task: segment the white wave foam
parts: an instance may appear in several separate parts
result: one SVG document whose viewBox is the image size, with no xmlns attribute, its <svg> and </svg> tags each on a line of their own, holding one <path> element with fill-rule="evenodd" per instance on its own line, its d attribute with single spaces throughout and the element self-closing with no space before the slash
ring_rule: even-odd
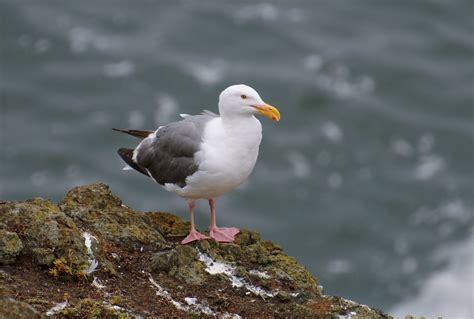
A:
<svg viewBox="0 0 474 319">
<path fill-rule="evenodd" d="M 77 54 L 83 53 L 91 49 L 102 52 L 108 50 L 112 50 L 117 48 L 118 44 L 116 40 L 109 36 L 101 34 L 94 30 L 88 28 L 82 27 L 75 27 L 69 31 L 68 36 L 69 43 L 71 51 Z"/>
<path fill-rule="evenodd" d="M 217 60 L 207 63 L 189 63 L 185 66 L 184 70 L 196 79 L 200 84 L 208 86 L 216 84 L 222 80 L 224 76 L 225 72 L 228 68 L 227 64 L 221 60 Z"/>
<path fill-rule="evenodd" d="M 419 180 L 428 180 L 435 176 L 439 172 L 445 167 L 445 162 L 443 158 L 437 155 L 433 154 L 433 155 L 422 156 L 420 159 L 420 163 L 415 167 L 414 174 L 415 178 Z"/>
<path fill-rule="evenodd" d="M 418 143 L 418 150 L 422 153 L 426 153 L 430 152 L 433 148 L 435 143 L 435 140 L 433 135 L 429 133 L 425 133 L 427 134 L 422 135 L 419 140 Z"/>
<path fill-rule="evenodd" d="M 105 76 L 113 78 L 121 77 L 125 77 L 130 75 L 134 73 L 135 69 L 135 67 L 133 63 L 127 60 L 125 60 L 115 63 L 109 63 L 105 65 L 104 66 L 103 70 Z"/>
<path fill-rule="evenodd" d="M 290 151 L 287 156 L 289 161 L 290 162 L 293 174 L 295 177 L 302 178 L 309 177 L 311 172 L 311 165 L 309 162 L 303 154 L 297 151 Z"/>
<path fill-rule="evenodd" d="M 432 228 L 436 227 L 438 229 L 438 233 L 441 239 L 446 238 L 458 229 L 464 225 L 468 225 L 472 223 L 474 217 L 472 213 L 472 205 L 467 204 L 461 198 L 455 198 L 441 202 L 437 207 L 433 208 L 423 206 L 416 210 L 410 217 L 410 224 L 415 225 L 413 226 L 425 225 Z"/>
<path fill-rule="evenodd" d="M 299 8 L 288 8 L 282 9 L 271 3 L 260 3 L 256 4 L 242 6 L 234 15 L 234 22 L 241 24 L 256 21 L 276 21 L 293 23 L 297 23 L 303 20 L 305 14 L 303 10 Z"/>
<path fill-rule="evenodd" d="M 311 175 L 311 165 L 304 155 L 297 151 L 293 151 L 289 153 L 288 154 L 288 159 L 290 162 L 292 167 L 293 175 L 299 178 L 303 178 L 308 177 Z"/>
<path fill-rule="evenodd" d="M 343 133 L 342 130 L 336 123 L 332 122 L 326 122 L 321 125 L 321 130 L 322 132 L 328 140 L 334 143 L 338 143 L 342 141 L 343 137 Z"/>
<path fill-rule="evenodd" d="M 258 20 L 273 21 L 277 19 L 281 15 L 278 9 L 275 5 L 268 3 L 258 3 L 260 4 L 243 6 L 240 10 L 238 10 L 234 17 L 237 22 L 245 22 Z"/>
<path fill-rule="evenodd" d="M 443 247 L 433 258 L 448 262 L 448 266 L 444 269 L 437 272 L 430 276 L 416 296 L 411 296 L 401 303 L 392 308 L 389 312 L 396 317 L 403 318 L 408 315 L 423 316 L 430 318 L 474 318 L 474 278 L 473 274 L 474 266 L 474 233 L 467 240 L 455 246 Z"/>
<path fill-rule="evenodd" d="M 172 117 L 178 112 L 179 106 L 177 100 L 171 96 L 166 94 L 159 94 L 155 99 L 157 106 L 155 113 L 155 123 L 160 124 L 165 124 L 171 121 Z"/>
<path fill-rule="evenodd" d="M 390 147 L 393 152 L 398 155 L 404 157 L 408 157 L 412 156 L 414 152 L 414 148 L 413 147 L 409 142 L 402 138 L 398 138 L 394 140 L 393 140 Z"/>
<path fill-rule="evenodd" d="M 318 72 L 318 74 L 315 80 L 316 84 L 321 88 L 330 92 L 341 98 L 350 98 L 355 97 L 373 92 L 375 88 L 375 82 L 369 75 L 353 75 L 347 66 L 338 64 L 326 68 L 327 70 Z"/>
</svg>

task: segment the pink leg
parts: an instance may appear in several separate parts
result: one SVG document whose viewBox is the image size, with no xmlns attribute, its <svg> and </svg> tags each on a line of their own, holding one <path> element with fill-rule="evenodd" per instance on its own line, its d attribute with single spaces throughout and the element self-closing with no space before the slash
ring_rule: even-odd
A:
<svg viewBox="0 0 474 319">
<path fill-rule="evenodd" d="M 194 219 L 194 215 L 195 201 L 193 200 L 189 200 L 188 202 L 188 206 L 190 214 L 191 229 L 189 234 L 188 235 L 181 243 L 182 245 L 186 244 L 204 239 L 208 239 L 211 237 L 208 237 L 198 232 L 195 228 Z"/>
<path fill-rule="evenodd" d="M 211 212 L 211 221 L 210 225 L 209 230 L 210 237 L 214 239 L 219 242 L 233 242 L 235 238 L 235 234 L 236 235 L 241 231 L 237 228 L 233 227 L 226 228 L 222 227 L 222 228 L 217 227 L 216 223 L 215 208 L 215 204 L 214 199 L 209 199 L 209 203 Z"/>
</svg>

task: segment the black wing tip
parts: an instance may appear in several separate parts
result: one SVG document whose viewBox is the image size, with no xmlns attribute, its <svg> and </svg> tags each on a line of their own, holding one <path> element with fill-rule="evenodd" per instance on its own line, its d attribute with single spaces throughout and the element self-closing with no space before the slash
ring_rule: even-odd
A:
<svg viewBox="0 0 474 319">
<path fill-rule="evenodd" d="M 123 159 L 125 163 L 137 171 L 149 177 L 149 176 L 146 171 L 133 161 L 133 154 L 134 150 L 129 148 L 120 148 L 116 151 L 122 159 Z"/>
<path fill-rule="evenodd" d="M 125 148 L 119 148 L 117 151 L 117 153 L 121 156 L 123 160 L 127 162 L 127 161 L 132 159 L 133 155 L 133 149 Z M 130 155 L 131 153 L 131 157 Z"/>
<path fill-rule="evenodd" d="M 155 131 L 147 130 L 135 130 L 131 129 L 127 130 L 115 128 L 110 128 L 114 131 L 125 133 L 138 138 L 143 139 L 147 137 L 152 133 Z"/>
</svg>

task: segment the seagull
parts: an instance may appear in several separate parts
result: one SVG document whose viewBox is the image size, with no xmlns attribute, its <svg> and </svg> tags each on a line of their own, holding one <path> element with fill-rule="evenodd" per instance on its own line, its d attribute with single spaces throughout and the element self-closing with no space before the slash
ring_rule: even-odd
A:
<svg viewBox="0 0 474 319">
<path fill-rule="evenodd" d="M 233 227 L 216 227 L 215 198 L 231 191 L 244 182 L 250 175 L 256 162 L 262 137 L 262 125 L 255 115 L 261 114 L 275 121 L 280 121 L 280 114 L 277 108 L 264 102 L 255 89 L 246 85 L 240 84 L 228 87 L 220 94 L 218 103 L 219 115 L 207 110 L 198 115 L 181 114 L 182 120 L 161 126 L 156 131 L 112 129 L 143 139 L 135 148 L 119 148 L 118 153 L 127 165 L 124 170 L 135 170 L 149 177 L 168 191 L 176 193 L 187 201 L 190 217 L 191 228 L 189 234 L 182 240 L 181 244 L 212 238 L 219 242 L 233 242 L 240 229 Z M 196 230 L 194 218 L 195 201 L 199 199 L 208 200 L 210 208 L 210 218 L 209 237 Z"/>
</svg>

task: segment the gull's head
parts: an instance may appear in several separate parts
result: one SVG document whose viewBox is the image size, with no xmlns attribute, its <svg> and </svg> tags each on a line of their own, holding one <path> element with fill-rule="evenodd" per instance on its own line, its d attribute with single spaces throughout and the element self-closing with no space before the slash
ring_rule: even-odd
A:
<svg viewBox="0 0 474 319">
<path fill-rule="evenodd" d="M 219 95 L 219 111 L 222 117 L 250 116 L 257 113 L 259 113 L 273 120 L 278 121 L 280 120 L 280 113 L 276 108 L 264 102 L 256 91 L 247 85 L 240 84 L 238 85 L 234 85 L 227 88 Z"/>
</svg>

